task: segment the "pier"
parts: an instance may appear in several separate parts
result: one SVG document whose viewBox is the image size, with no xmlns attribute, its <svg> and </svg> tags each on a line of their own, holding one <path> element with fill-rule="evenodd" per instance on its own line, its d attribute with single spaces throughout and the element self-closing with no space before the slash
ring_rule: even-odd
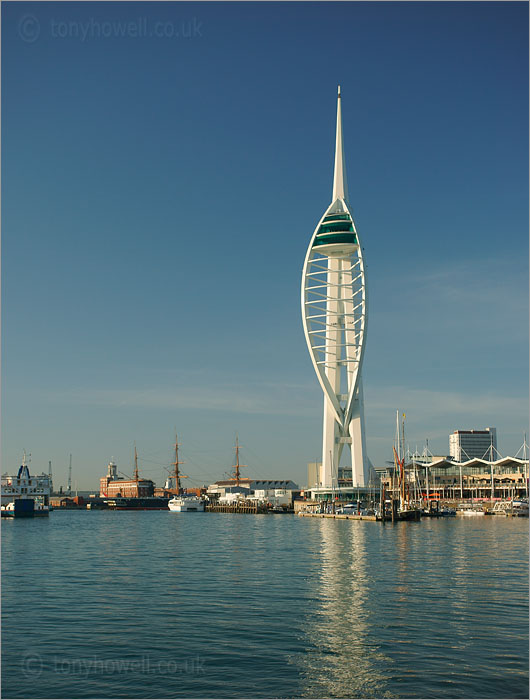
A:
<svg viewBox="0 0 530 700">
<path fill-rule="evenodd" d="M 320 513 L 315 513 L 302 511 L 299 511 L 298 514 L 301 517 L 327 518 L 338 519 L 364 520 L 375 521 L 382 520 L 379 518 L 375 515 L 349 514 Z"/>
<path fill-rule="evenodd" d="M 205 512 L 228 513 L 257 514 L 262 513 L 266 513 L 267 509 L 263 506 L 256 504 L 233 504 L 229 505 L 221 504 L 207 504 L 205 507 Z"/>
</svg>

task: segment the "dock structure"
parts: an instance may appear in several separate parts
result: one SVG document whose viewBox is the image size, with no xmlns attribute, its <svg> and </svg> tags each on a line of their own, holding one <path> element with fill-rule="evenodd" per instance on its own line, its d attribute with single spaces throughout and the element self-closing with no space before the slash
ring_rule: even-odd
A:
<svg viewBox="0 0 530 700">
<path fill-rule="evenodd" d="M 257 514 L 266 512 L 266 508 L 263 506 L 249 503 L 245 504 L 234 503 L 232 504 L 207 504 L 205 507 L 206 512 L 227 513 Z"/>
<path fill-rule="evenodd" d="M 309 512 L 299 511 L 298 514 L 301 517 L 328 518 L 334 519 L 357 520 L 379 521 L 382 519 L 374 515 L 350 514 L 319 513 L 314 512 Z"/>
</svg>

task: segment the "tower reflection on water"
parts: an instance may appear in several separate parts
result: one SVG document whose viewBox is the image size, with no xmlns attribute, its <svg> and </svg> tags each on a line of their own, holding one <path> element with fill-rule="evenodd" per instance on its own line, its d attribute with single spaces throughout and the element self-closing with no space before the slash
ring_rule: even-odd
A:
<svg viewBox="0 0 530 700">
<path fill-rule="evenodd" d="M 319 519 L 313 522 L 321 534 L 320 576 L 314 580 L 315 591 L 312 605 L 308 607 L 305 622 L 305 640 L 308 646 L 307 652 L 296 659 L 300 674 L 301 692 L 302 697 L 394 697 L 389 690 L 385 670 L 391 661 L 381 650 L 376 631 L 378 625 L 372 605 L 369 600 L 373 595 L 373 588 L 376 584 L 370 568 L 366 547 L 366 522 L 347 523 L 353 527 L 343 528 L 341 523 L 326 519 Z"/>
</svg>

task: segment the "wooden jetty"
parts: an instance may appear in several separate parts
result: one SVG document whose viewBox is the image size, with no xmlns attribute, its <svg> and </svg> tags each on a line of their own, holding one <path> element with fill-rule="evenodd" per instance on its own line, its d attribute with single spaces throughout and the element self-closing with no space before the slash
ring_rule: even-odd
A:
<svg viewBox="0 0 530 700">
<path fill-rule="evenodd" d="M 256 514 L 267 513 L 266 508 L 257 504 L 234 504 L 230 505 L 222 504 L 208 504 L 204 507 L 207 512 L 225 513 Z"/>
<path fill-rule="evenodd" d="M 298 511 L 298 515 L 302 517 L 310 517 L 323 518 L 340 519 L 363 520 L 374 521 L 381 520 L 375 515 L 349 514 L 319 513 L 315 513 L 302 511 Z"/>
</svg>

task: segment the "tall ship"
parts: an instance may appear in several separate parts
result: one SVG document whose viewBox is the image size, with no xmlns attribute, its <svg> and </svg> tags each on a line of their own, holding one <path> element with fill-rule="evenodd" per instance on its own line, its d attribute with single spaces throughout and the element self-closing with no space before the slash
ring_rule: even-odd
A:
<svg viewBox="0 0 530 700">
<path fill-rule="evenodd" d="M 204 500 L 195 495 L 184 493 L 181 487 L 181 479 L 189 477 L 180 473 L 179 467 L 183 462 L 179 461 L 178 448 L 179 448 L 178 437 L 176 434 L 175 441 L 175 460 L 172 464 L 174 467 L 174 481 L 176 493 L 168 503 L 169 510 L 173 512 L 204 512 L 205 506 Z"/>
<path fill-rule="evenodd" d="M 100 495 L 108 509 L 117 510 L 166 510 L 169 499 L 166 497 L 153 495 L 155 486 L 152 480 L 140 478 L 138 466 L 138 455 L 135 445 L 134 452 L 134 458 L 135 466 L 133 479 L 118 475 L 117 465 L 112 461 L 108 465 L 107 476 L 100 478 Z"/>
<path fill-rule="evenodd" d="M 24 517 L 45 516 L 49 515 L 49 501 L 51 490 L 51 481 L 50 476 L 44 473 L 32 476 L 26 463 L 26 454 L 24 450 L 22 464 L 15 476 L 4 474 L 1 479 L 1 517 Z"/>
<path fill-rule="evenodd" d="M 397 477 L 398 503 L 397 514 L 398 520 L 419 520 L 421 515 L 421 511 L 417 504 L 411 501 L 410 486 L 407 480 L 407 475 L 405 469 L 405 430 L 404 426 L 405 414 L 402 414 L 400 426 L 399 411 L 396 411 L 396 432 L 395 443 L 393 447 L 394 467 L 394 473 Z M 393 491 L 393 498 L 396 496 Z"/>
</svg>

